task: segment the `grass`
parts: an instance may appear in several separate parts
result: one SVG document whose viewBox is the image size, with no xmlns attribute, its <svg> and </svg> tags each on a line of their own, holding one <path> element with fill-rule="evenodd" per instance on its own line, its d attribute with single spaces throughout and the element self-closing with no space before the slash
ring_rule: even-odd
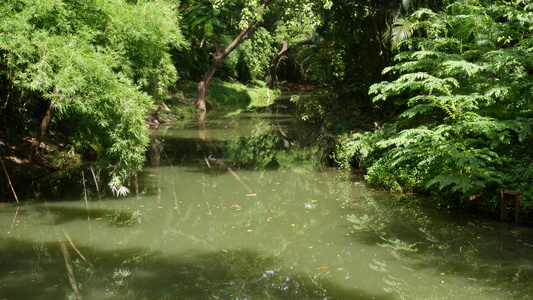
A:
<svg viewBox="0 0 533 300">
<path fill-rule="evenodd" d="M 218 78 L 213 78 L 208 92 L 207 103 L 208 109 L 213 108 L 225 108 L 230 107 L 242 110 L 248 110 L 267 106 L 268 102 L 266 82 L 255 80 L 246 84 L 238 82 L 224 81 Z M 197 83 L 190 81 L 184 81 L 177 88 L 181 91 L 177 94 L 182 98 L 189 99 L 195 99 L 197 91 Z M 271 103 L 282 93 L 279 89 L 269 90 Z"/>
</svg>

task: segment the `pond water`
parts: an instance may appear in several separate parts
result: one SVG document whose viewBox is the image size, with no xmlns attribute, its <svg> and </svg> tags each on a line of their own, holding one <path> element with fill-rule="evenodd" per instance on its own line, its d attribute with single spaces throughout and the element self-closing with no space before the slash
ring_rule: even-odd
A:
<svg viewBox="0 0 533 300">
<path fill-rule="evenodd" d="M 122 197 L 114 196 L 106 185 L 105 173 L 94 166 L 59 174 L 37 187 L 34 199 L 28 199 L 19 206 L 3 203 L 0 208 L 0 299 L 131 299 L 511 299 L 530 299 L 533 291 L 533 231 L 529 228 L 441 210 L 407 206 L 393 195 L 371 189 L 354 174 L 321 166 L 322 153 L 310 143 L 313 135 L 288 114 L 283 112 L 284 105 L 277 104 L 268 111 L 230 115 L 209 115 L 204 125 L 194 121 L 181 121 L 154 131 L 146 168 L 128 185 L 129 195 Z"/>
</svg>

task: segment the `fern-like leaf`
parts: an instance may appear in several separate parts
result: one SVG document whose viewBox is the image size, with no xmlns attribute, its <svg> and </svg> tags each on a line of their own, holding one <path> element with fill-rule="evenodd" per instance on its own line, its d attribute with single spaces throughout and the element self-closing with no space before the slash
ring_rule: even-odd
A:
<svg viewBox="0 0 533 300">
<path fill-rule="evenodd" d="M 390 41 L 392 50 L 394 50 L 398 47 L 401 42 L 411 37 L 414 29 L 414 24 L 418 21 L 411 21 L 407 19 L 397 18 L 390 29 L 385 35 L 385 39 L 389 39 Z"/>
</svg>

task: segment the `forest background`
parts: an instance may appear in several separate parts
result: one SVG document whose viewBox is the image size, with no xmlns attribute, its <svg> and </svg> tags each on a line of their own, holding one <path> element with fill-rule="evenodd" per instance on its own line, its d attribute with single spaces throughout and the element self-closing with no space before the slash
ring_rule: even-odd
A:
<svg viewBox="0 0 533 300">
<path fill-rule="evenodd" d="M 47 171 L 32 173 L 19 166 L 25 162 L 49 170 L 98 157 L 99 163 L 109 165 L 112 189 L 118 190 L 124 182 L 142 168 L 148 143 L 147 115 L 169 107 L 177 117 L 223 105 L 249 105 L 253 101 L 264 104 L 271 100 L 257 95 L 278 95 L 276 88 L 285 82 L 314 87 L 313 96 L 304 98 L 293 97 L 301 119 L 317 128 L 316 139 L 329 149 L 330 164 L 362 172 L 371 185 L 408 195 L 421 195 L 440 206 L 465 208 L 473 203 L 490 215 L 498 212 L 500 188 L 523 192 L 523 213 L 533 214 L 533 83 L 533 4 L 526 0 L 475 1 L 471 0 L 397 0 L 379 1 L 331 0 L 309 1 L 283 0 L 246 1 L 100 0 L 7 0 L 0 3 L 0 147 L 3 161 L 15 178 L 37 178 Z M 2 195 L 11 193 L 5 173 L 0 174 Z M 47 138 L 56 138 L 63 151 L 48 147 L 42 141 Z M 211 97 L 213 91 L 225 97 Z"/>
</svg>

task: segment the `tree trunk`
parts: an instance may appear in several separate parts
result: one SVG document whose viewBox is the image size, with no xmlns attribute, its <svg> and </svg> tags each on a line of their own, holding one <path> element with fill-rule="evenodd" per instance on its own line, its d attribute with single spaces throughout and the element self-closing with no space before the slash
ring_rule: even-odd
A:
<svg viewBox="0 0 533 300">
<path fill-rule="evenodd" d="M 269 89 L 273 89 L 274 85 L 277 81 L 277 70 L 281 61 L 281 58 L 289 53 L 289 49 L 288 46 L 287 41 L 284 41 L 281 49 L 276 55 L 273 61 L 268 78 L 267 82 L 267 86 Z"/>
<path fill-rule="evenodd" d="M 262 23 L 257 21 L 256 19 L 252 19 L 233 41 L 223 52 L 221 50 L 213 34 L 213 42 L 216 51 L 216 55 L 211 66 L 202 79 L 198 84 L 198 93 L 194 105 L 200 110 L 200 114 L 199 118 L 204 117 L 205 119 L 206 105 L 206 99 L 210 83 L 218 67 L 228 55 L 244 41 L 250 37 L 261 25 Z M 262 13 L 264 11 L 270 0 L 265 0 L 261 6 Z"/>
<path fill-rule="evenodd" d="M 30 157 L 32 160 L 35 159 L 38 154 L 39 150 L 39 146 L 41 143 L 50 123 L 55 110 L 53 104 L 53 100 L 50 100 L 50 103 L 48 108 L 37 130 L 34 138 L 32 141 L 30 151 Z M 55 87 L 54 89 L 54 94 L 55 92 Z"/>
<path fill-rule="evenodd" d="M 195 106 L 199 109 L 201 114 L 206 111 L 206 100 L 209 87 L 212 79 L 218 67 L 222 62 L 225 57 L 229 54 L 224 55 L 224 53 L 217 55 L 213 60 L 213 62 L 210 68 L 206 73 L 202 79 L 198 84 L 198 92 L 197 97 L 195 102 Z"/>
</svg>

